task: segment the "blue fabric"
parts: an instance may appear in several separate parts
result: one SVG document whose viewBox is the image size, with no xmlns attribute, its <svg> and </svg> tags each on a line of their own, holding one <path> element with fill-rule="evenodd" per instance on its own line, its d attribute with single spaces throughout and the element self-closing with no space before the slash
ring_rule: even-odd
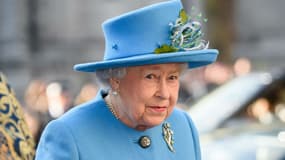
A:
<svg viewBox="0 0 285 160">
<path fill-rule="evenodd" d="M 168 148 L 166 143 L 163 138 L 162 133 L 162 125 L 154 127 L 145 131 L 138 131 L 128 127 L 115 118 L 108 109 L 104 100 L 103 99 L 101 94 L 99 94 L 95 100 L 73 109 L 60 118 L 51 122 L 45 129 L 43 133 L 37 149 L 36 160 L 119 160 L 187 160 L 200 160 L 200 149 L 198 135 L 196 130 L 191 120 L 187 114 L 179 109 L 175 109 L 171 115 L 166 121 L 169 122 L 174 133 L 174 146 L 175 152 L 171 152 Z M 149 136 L 152 142 L 150 148 L 141 148 L 138 141 L 141 136 Z"/>
<path fill-rule="evenodd" d="M 207 49 L 192 51 L 184 51 L 167 53 L 157 54 L 154 53 L 155 49 L 164 44 L 170 44 L 170 23 L 174 23 L 179 17 L 179 13 L 183 8 L 180 0 L 171 0 L 169 1 L 163 2 L 148 6 L 122 15 L 108 20 L 102 24 L 105 38 L 105 52 L 103 61 L 80 64 L 75 65 L 74 69 L 78 71 L 89 72 L 94 72 L 99 69 L 144 65 L 148 64 L 169 63 L 174 63 L 189 62 L 189 68 L 195 68 L 209 64 L 215 61 L 219 52 L 214 49 Z"/>
</svg>

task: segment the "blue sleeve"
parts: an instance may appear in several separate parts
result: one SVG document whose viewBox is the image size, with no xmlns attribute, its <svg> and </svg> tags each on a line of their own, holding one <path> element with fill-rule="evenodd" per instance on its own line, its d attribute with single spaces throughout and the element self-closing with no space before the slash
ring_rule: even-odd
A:
<svg viewBox="0 0 285 160">
<path fill-rule="evenodd" d="M 195 148 L 195 154 L 196 160 L 201 160 L 201 154 L 200 145 L 198 132 L 192 120 L 188 115 L 188 114 L 184 112 L 185 116 L 186 117 L 189 124 L 190 129 L 193 137 L 192 137 L 194 142 Z"/>
<path fill-rule="evenodd" d="M 55 121 L 50 122 L 45 129 L 42 135 L 36 152 L 36 160 L 79 160 L 78 150 L 73 136 L 71 132 L 68 127 L 64 125 L 64 123 L 58 120 L 53 120 Z"/>
</svg>

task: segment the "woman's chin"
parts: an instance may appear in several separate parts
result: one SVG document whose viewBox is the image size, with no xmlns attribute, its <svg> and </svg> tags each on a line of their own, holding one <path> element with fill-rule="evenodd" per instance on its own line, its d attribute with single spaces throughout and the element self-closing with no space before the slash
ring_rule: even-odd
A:
<svg viewBox="0 0 285 160">
<path fill-rule="evenodd" d="M 148 125 L 148 128 L 150 128 L 160 125 L 163 121 L 164 123 L 164 121 L 166 117 L 164 116 L 162 117 L 154 117 L 147 119 L 145 119 L 145 123 L 147 127 Z"/>
</svg>

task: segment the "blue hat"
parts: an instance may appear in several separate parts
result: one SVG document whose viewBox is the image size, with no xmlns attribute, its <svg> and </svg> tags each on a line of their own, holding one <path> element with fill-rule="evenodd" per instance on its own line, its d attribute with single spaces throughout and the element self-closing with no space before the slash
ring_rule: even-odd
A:
<svg viewBox="0 0 285 160">
<path fill-rule="evenodd" d="M 114 18 L 105 21 L 102 26 L 103 28 L 105 39 L 105 49 L 104 60 L 102 61 L 93 62 L 75 65 L 74 69 L 78 71 L 89 72 L 94 72 L 101 69 L 136 66 L 152 64 L 175 63 L 188 63 L 189 68 L 193 68 L 203 66 L 211 63 L 215 61 L 219 51 L 215 49 L 208 49 L 208 42 L 202 39 L 201 23 L 188 17 L 182 6 L 180 0 L 172 0 L 170 1 L 162 2 L 139 9 L 135 10 Z"/>
</svg>

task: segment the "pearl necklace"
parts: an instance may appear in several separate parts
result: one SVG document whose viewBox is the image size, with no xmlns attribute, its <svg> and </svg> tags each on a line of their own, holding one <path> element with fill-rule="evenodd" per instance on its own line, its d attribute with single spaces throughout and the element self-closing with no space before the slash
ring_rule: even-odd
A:
<svg viewBox="0 0 285 160">
<path fill-rule="evenodd" d="M 105 98 L 105 103 L 106 101 L 107 106 L 111 112 L 115 117 L 118 121 L 120 119 L 117 113 L 114 108 L 114 106 L 111 101 L 110 98 L 110 97 L 108 94 Z"/>
</svg>

